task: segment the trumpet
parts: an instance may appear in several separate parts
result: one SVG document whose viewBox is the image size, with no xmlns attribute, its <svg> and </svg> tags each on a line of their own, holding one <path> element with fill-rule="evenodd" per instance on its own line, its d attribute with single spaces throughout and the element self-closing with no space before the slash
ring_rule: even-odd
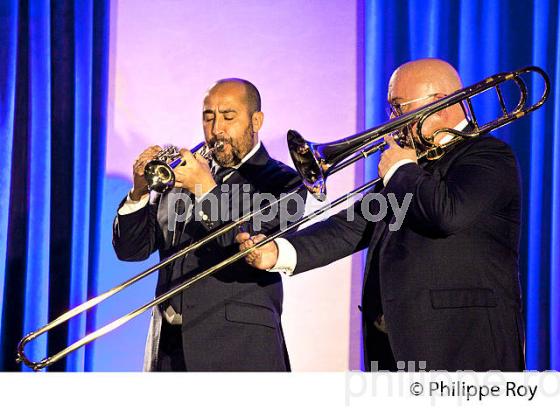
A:
<svg viewBox="0 0 560 410">
<path fill-rule="evenodd" d="M 173 171 L 176 167 L 185 164 L 179 148 L 173 145 L 166 146 L 147 163 L 144 169 L 144 176 L 147 182 L 149 191 L 155 191 L 164 194 L 174 187 L 175 183 L 175 175 Z M 211 144 L 203 142 L 192 148 L 191 153 L 200 155 L 209 162 L 211 161 L 215 151 L 223 150 L 224 144 L 221 140 Z"/>
<path fill-rule="evenodd" d="M 508 124 L 541 107 L 549 97 L 550 81 L 548 75 L 538 67 L 530 66 L 514 71 L 497 74 L 473 85 L 457 91 L 430 104 L 392 119 L 380 125 L 343 139 L 328 143 L 314 143 L 306 140 L 295 130 L 288 131 L 288 145 L 293 162 L 303 181 L 302 185 L 321 201 L 326 197 L 326 178 L 355 162 L 383 149 L 386 145 L 384 139 L 387 135 L 401 139 L 409 127 L 416 127 L 416 137 L 421 143 L 417 152 L 419 161 L 439 159 L 457 143 L 466 139 L 474 138 Z M 99 304 L 106 299 L 189 253 L 277 205 L 282 201 L 287 201 L 301 189 L 301 185 L 295 186 L 293 191 L 260 209 L 248 213 L 174 254 L 112 289 L 70 310 L 39 329 L 26 335 L 18 344 L 16 360 L 36 371 L 55 363 L 74 351 L 112 331 L 141 314 L 175 296 L 199 281 L 243 258 L 252 251 L 288 233 L 350 199 L 374 187 L 382 178 L 376 178 L 316 210 L 284 229 L 277 232 L 251 247 L 235 254 L 187 280 L 129 313 L 90 333 L 53 355 L 34 361 L 25 355 L 25 346 L 34 339 Z M 456 104 L 461 104 L 468 115 L 473 126 L 469 132 L 446 128 L 438 129 L 430 135 L 424 135 L 422 131 L 423 124 L 429 116 Z M 483 124 L 479 123 L 471 100 L 475 96 L 492 89 L 496 91 L 501 113 L 498 117 Z M 544 85 L 542 94 L 536 102 L 529 104 L 527 84 L 523 78 L 523 74 L 535 74 L 541 77 Z M 519 100 L 514 108 L 507 109 L 500 86 L 510 82 L 516 85 L 519 92 Z M 442 145 L 434 144 L 434 137 L 441 133 L 453 134 L 454 138 Z"/>
</svg>

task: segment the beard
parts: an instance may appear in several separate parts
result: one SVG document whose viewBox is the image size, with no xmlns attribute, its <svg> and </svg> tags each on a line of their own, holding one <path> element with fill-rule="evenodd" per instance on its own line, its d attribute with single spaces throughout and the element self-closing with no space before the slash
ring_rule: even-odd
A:
<svg viewBox="0 0 560 410">
<path fill-rule="evenodd" d="M 222 167 L 232 167 L 239 164 L 241 161 L 253 147 L 253 129 L 252 124 L 250 124 L 245 130 L 241 139 L 235 140 L 228 136 L 221 137 L 216 139 L 216 142 L 223 142 L 223 147 L 219 150 L 217 149 L 213 151 L 214 160 Z"/>
</svg>

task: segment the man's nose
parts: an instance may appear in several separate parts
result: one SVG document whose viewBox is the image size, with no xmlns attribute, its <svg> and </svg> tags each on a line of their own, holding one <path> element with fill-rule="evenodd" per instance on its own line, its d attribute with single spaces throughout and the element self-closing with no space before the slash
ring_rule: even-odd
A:
<svg viewBox="0 0 560 410">
<path fill-rule="evenodd" d="M 219 119 L 217 117 L 213 123 L 212 132 L 213 136 L 219 136 L 223 134 L 224 133 L 223 126 L 223 122 Z"/>
</svg>

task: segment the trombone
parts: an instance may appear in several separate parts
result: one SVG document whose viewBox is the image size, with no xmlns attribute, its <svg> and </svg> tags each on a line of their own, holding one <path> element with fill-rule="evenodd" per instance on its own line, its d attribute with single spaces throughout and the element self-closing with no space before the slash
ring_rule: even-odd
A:
<svg viewBox="0 0 560 410">
<path fill-rule="evenodd" d="M 460 141 L 476 137 L 510 123 L 541 107 L 547 99 L 550 91 L 550 81 L 548 76 L 540 67 L 530 66 L 518 70 L 496 74 L 468 87 L 461 89 L 430 104 L 390 120 L 378 126 L 343 139 L 328 143 L 314 143 L 306 140 L 295 130 L 288 131 L 288 145 L 293 162 L 302 179 L 304 187 L 320 200 L 324 200 L 326 196 L 326 178 L 357 161 L 385 148 L 384 136 L 390 135 L 402 144 L 411 144 L 412 128 L 416 130 L 415 137 L 417 141 L 415 146 L 419 160 L 437 160 Z M 237 253 L 189 279 L 138 308 L 77 340 L 59 352 L 35 362 L 25 354 L 25 346 L 36 338 L 97 305 L 103 301 L 185 255 L 244 223 L 297 193 L 302 188 L 301 184 L 278 200 L 244 215 L 126 281 L 70 310 L 39 329 L 26 335 L 18 344 L 16 360 L 37 371 L 57 362 L 76 350 L 112 331 L 150 309 L 177 295 L 197 282 L 243 258 L 252 251 L 294 230 L 309 221 L 365 191 L 374 187 L 382 178 L 376 178 L 312 212 L 283 230 L 278 231 L 252 247 Z M 430 115 L 460 103 L 473 126 L 469 132 L 446 128 L 438 129 L 428 136 L 422 133 L 423 124 Z M 473 97 L 491 89 L 495 90 L 501 110 L 500 116 L 484 124 L 479 124 L 471 101 Z M 541 97 L 534 103 L 528 104 L 528 86 L 523 78 L 524 74 L 535 74 L 541 77 L 544 87 Z M 507 109 L 500 86 L 508 82 L 515 84 L 519 93 L 519 99 L 514 109 Z M 442 132 L 456 136 L 449 142 L 440 146 L 434 143 L 434 137 Z"/>
</svg>

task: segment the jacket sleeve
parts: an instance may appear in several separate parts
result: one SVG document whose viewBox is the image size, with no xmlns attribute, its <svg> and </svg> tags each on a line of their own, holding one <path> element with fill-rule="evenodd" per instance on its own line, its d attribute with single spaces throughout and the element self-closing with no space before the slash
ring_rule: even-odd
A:
<svg viewBox="0 0 560 410">
<path fill-rule="evenodd" d="M 158 249 L 161 234 L 158 227 L 156 217 L 157 207 L 151 205 L 148 205 L 132 213 L 125 215 L 121 215 L 117 213 L 113 223 L 113 247 L 118 258 L 125 261 L 139 261 L 147 259 L 152 253 Z M 119 207 L 122 206 L 123 200 Z"/>
<path fill-rule="evenodd" d="M 514 155 L 506 144 L 491 137 L 484 137 L 484 141 L 481 141 L 457 158 L 443 177 L 439 172 L 429 173 L 416 164 L 406 164 L 399 168 L 391 178 L 385 190 L 386 194 L 394 194 L 401 204 L 407 194 L 413 194 L 404 222 L 446 237 L 470 226 L 478 220 L 483 213 L 498 211 L 510 203 L 518 186 L 518 174 L 517 165 Z"/>
<path fill-rule="evenodd" d="M 365 249 L 368 245 L 372 235 L 375 223 L 364 218 L 362 211 L 362 201 L 358 201 L 347 209 L 341 211 L 325 220 L 316 223 L 285 238 L 295 247 L 297 254 L 297 263 L 294 274 L 324 266 L 358 251 Z"/>
<path fill-rule="evenodd" d="M 258 209 L 281 198 L 286 198 L 276 205 L 271 207 L 262 214 L 257 215 L 237 228 L 230 231 L 218 237 L 216 242 L 222 247 L 228 247 L 234 244 L 235 237 L 240 231 L 248 232 L 253 235 L 259 233 L 269 235 L 301 218 L 305 211 L 305 202 L 307 195 L 307 190 L 301 187 L 293 194 L 290 193 L 302 184 L 298 176 L 292 169 L 288 172 L 284 170 L 282 175 L 273 175 L 267 183 L 261 186 L 247 185 L 233 187 L 226 195 L 221 192 L 221 186 L 217 186 L 205 196 L 203 200 L 195 204 L 194 217 L 190 223 L 198 224 L 208 233 L 212 232 L 244 215 L 251 209 Z"/>
</svg>

